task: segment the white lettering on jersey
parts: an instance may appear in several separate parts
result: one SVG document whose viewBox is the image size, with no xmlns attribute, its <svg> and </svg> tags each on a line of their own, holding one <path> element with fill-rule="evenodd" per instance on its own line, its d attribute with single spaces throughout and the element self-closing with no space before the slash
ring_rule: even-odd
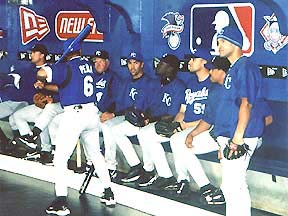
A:
<svg viewBox="0 0 288 216">
<path fill-rule="evenodd" d="M 101 99 L 103 95 L 103 93 L 102 92 L 98 92 L 97 94 L 96 92 L 96 100 L 98 103 Z"/>
<path fill-rule="evenodd" d="M 186 89 L 185 92 L 185 98 L 186 104 L 190 104 L 189 105 L 193 104 L 194 101 L 204 100 L 208 98 L 209 90 L 208 91 L 207 87 L 203 87 L 202 90 L 196 91 L 197 92 L 192 92 L 191 89 Z"/>
<path fill-rule="evenodd" d="M 83 64 L 85 65 L 79 65 L 79 69 L 81 72 L 81 74 L 89 73 L 93 73 L 93 71 L 92 66 L 88 64 Z"/>
<path fill-rule="evenodd" d="M 166 103 L 167 106 L 171 106 L 171 102 L 172 98 L 171 99 L 170 94 L 166 93 L 165 92 L 162 100 L 162 102 Z"/>
<path fill-rule="evenodd" d="M 137 89 L 133 88 L 131 88 L 129 95 L 132 99 L 133 100 L 135 100 L 135 96 L 138 94 Z"/>
<path fill-rule="evenodd" d="M 104 89 L 106 85 L 107 81 L 108 80 L 104 80 L 103 78 L 96 83 L 96 88 L 100 89 Z"/>
<path fill-rule="evenodd" d="M 232 76 L 231 78 L 230 74 L 228 74 L 225 79 L 224 84 L 224 85 L 226 89 L 230 89 L 231 88 L 231 84 L 230 84 L 232 81 Z"/>
</svg>

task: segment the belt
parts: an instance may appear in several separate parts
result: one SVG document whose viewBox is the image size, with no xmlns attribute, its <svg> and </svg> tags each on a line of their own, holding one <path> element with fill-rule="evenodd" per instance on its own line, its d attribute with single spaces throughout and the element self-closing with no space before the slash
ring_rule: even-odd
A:
<svg viewBox="0 0 288 216">
<path fill-rule="evenodd" d="M 83 109 L 94 108 L 96 107 L 95 103 L 91 102 L 92 103 L 82 104 L 75 104 L 67 106 L 64 106 L 64 110 L 67 111 L 73 111 L 71 110 L 79 111 Z"/>
</svg>

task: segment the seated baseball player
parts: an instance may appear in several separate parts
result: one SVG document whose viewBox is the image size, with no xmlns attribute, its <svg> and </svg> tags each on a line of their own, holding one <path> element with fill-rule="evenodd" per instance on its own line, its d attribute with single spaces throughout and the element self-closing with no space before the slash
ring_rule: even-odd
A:
<svg viewBox="0 0 288 216">
<path fill-rule="evenodd" d="M 200 189 L 201 197 L 204 199 L 216 190 L 217 188 L 211 184 L 203 169 L 199 160 L 195 155 L 202 154 L 214 151 L 218 151 L 219 147 L 216 141 L 210 134 L 208 130 L 193 139 L 192 147 L 187 148 L 185 144 L 186 136 L 197 127 L 198 129 L 198 123 L 202 121 L 216 105 L 212 97 L 216 97 L 213 95 L 218 93 L 218 89 L 219 84 L 213 84 L 210 82 L 216 82 L 216 72 L 212 72 L 210 77 L 207 67 L 207 59 L 211 58 L 207 49 L 200 52 L 196 52 L 191 58 L 188 64 L 189 71 L 197 73 L 198 82 L 190 84 L 192 90 L 186 89 L 186 98 L 189 98 L 188 92 L 194 92 L 190 96 L 190 100 L 186 100 L 187 106 L 183 126 L 184 130 L 171 136 L 170 142 L 174 158 L 174 162 L 178 179 L 178 187 L 176 193 L 177 196 L 187 196 L 189 193 L 189 184 L 190 180 L 189 173 Z M 219 60 L 216 58 L 213 63 L 217 69 L 210 70 L 210 71 L 223 70 L 227 71 L 230 65 L 229 61 L 225 58 Z M 213 200 L 213 203 L 221 204 L 226 203 L 221 193 L 217 200 Z M 192 124 L 191 119 L 197 119 L 196 124 Z M 203 111 L 199 112 L 198 107 L 203 107 Z M 223 72 L 224 76 L 225 78 L 225 72 Z"/>
<path fill-rule="evenodd" d="M 0 76 L 0 111 L 1 109 L 0 115 L 0 119 L 6 118 L 7 117 L 11 118 L 11 115 L 18 110 L 28 105 L 28 103 L 24 101 L 21 101 L 20 95 L 20 91 L 19 86 L 20 77 L 16 76 L 17 75 L 12 76 L 12 74 L 7 74 L 1 73 Z M 0 152 L 5 154 L 9 154 L 17 156 L 18 151 L 14 151 L 14 150 L 10 144 L 11 140 L 8 138 L 0 127 Z"/>
<path fill-rule="evenodd" d="M 127 105 L 128 109 L 125 110 L 125 120 L 120 123 L 116 125 L 112 128 L 114 138 L 118 146 L 122 152 L 132 170 L 141 170 L 141 166 L 140 161 L 135 151 L 131 142 L 128 137 L 137 135 L 141 128 L 142 127 L 148 124 L 148 113 L 149 101 L 151 97 L 153 90 L 153 80 L 147 76 L 144 72 L 144 64 L 142 55 L 138 52 L 130 52 L 127 61 L 127 66 L 131 77 L 127 83 L 125 87 L 123 98 Z M 139 173 L 133 173 L 136 175 L 131 175 L 131 172 L 129 172 L 127 177 L 122 179 L 123 182 L 129 182 L 137 180 L 139 177 Z"/>
<path fill-rule="evenodd" d="M 160 142 L 165 142 L 169 141 L 169 135 L 166 137 L 161 135 L 156 132 L 158 123 L 166 123 L 173 124 L 174 129 L 182 130 L 178 121 L 178 117 L 181 116 L 182 108 L 182 104 L 184 104 L 184 96 L 185 84 L 176 77 L 179 66 L 179 60 L 175 55 L 167 54 L 162 57 L 156 69 L 156 72 L 159 77 L 156 88 L 151 97 L 152 104 L 150 105 L 151 115 L 149 119 L 149 124 L 141 128 L 137 136 L 142 150 L 144 167 L 136 166 L 131 168 L 126 178 L 122 179 L 122 181 L 126 182 L 138 175 L 138 179 L 136 183 L 139 187 L 150 186 L 152 183 L 154 189 L 170 188 L 175 186 L 176 180 L 172 173 L 165 156 L 165 152 Z M 158 179 L 156 175 L 156 170 L 160 177 Z"/>
</svg>

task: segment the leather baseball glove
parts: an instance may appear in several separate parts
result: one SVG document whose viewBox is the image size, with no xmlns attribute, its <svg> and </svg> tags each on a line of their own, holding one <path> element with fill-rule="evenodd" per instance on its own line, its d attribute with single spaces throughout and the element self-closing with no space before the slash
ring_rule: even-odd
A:
<svg viewBox="0 0 288 216">
<path fill-rule="evenodd" d="M 130 108 L 132 109 L 128 109 L 125 113 L 125 120 L 126 120 L 135 126 L 140 127 L 141 127 L 145 126 L 145 122 L 146 118 L 145 119 L 145 114 L 139 110 L 138 110 L 134 108 Z"/>
<path fill-rule="evenodd" d="M 53 103 L 53 98 L 51 96 L 47 95 L 44 94 L 39 92 L 39 93 L 34 94 L 33 99 L 34 104 L 38 107 L 42 109 L 44 109 L 46 105 L 46 104 L 51 103 Z"/>
<path fill-rule="evenodd" d="M 162 136 L 170 138 L 174 133 L 182 131 L 182 130 L 181 126 L 179 122 L 174 122 L 170 121 L 160 120 L 155 125 L 155 127 L 156 133 Z"/>
<path fill-rule="evenodd" d="M 224 157 L 228 160 L 232 160 L 237 159 L 249 153 L 248 151 L 250 151 L 249 146 L 246 144 L 238 145 L 234 143 L 231 141 L 229 141 L 229 142 L 224 149 L 223 152 Z"/>
</svg>

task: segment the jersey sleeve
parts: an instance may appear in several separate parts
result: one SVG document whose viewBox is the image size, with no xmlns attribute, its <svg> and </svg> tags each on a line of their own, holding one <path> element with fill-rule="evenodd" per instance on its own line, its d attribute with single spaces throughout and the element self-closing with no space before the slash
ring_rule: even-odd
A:
<svg viewBox="0 0 288 216">
<path fill-rule="evenodd" d="M 51 81 L 54 85 L 55 84 L 59 86 L 64 82 L 67 77 L 67 75 L 68 69 L 66 64 L 62 63 L 59 64 L 55 65 L 54 65 L 51 67 L 52 71 L 52 79 Z"/>
<path fill-rule="evenodd" d="M 239 72 L 240 76 L 240 83 L 239 94 L 240 98 L 247 98 L 249 103 L 250 104 L 254 104 L 255 102 L 261 86 L 261 75 L 259 70 L 257 66 L 254 64 L 247 62 L 241 69 Z"/>
</svg>

